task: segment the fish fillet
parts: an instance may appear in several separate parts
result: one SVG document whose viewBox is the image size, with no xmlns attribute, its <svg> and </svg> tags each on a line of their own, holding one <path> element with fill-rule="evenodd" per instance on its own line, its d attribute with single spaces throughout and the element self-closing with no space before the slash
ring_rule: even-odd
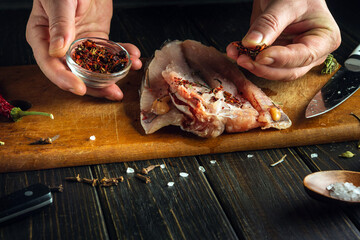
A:
<svg viewBox="0 0 360 240">
<path fill-rule="evenodd" d="M 184 41 L 173 41 L 166 44 L 161 50 L 157 50 L 147 68 L 140 92 L 140 98 L 141 122 L 146 134 L 150 134 L 165 126 L 172 125 L 178 126 L 185 131 L 191 132 L 201 137 L 216 137 L 225 132 L 242 132 L 259 127 L 263 129 L 271 128 L 284 129 L 291 126 L 291 121 L 281 108 L 275 105 L 269 97 L 259 88 L 246 78 L 239 68 L 224 55 L 213 47 L 208 47 L 198 42 L 191 40 Z"/>
</svg>

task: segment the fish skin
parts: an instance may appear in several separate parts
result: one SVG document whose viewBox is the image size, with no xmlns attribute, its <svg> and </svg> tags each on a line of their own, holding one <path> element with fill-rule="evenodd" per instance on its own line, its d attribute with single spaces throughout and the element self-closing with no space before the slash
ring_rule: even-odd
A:
<svg viewBox="0 0 360 240">
<path fill-rule="evenodd" d="M 192 40 L 187 40 L 183 42 L 175 41 L 167 43 L 161 50 L 157 50 L 154 57 L 148 66 L 146 72 L 140 92 L 141 123 L 147 135 L 165 126 L 170 125 L 178 126 L 185 131 L 191 132 L 201 137 L 216 137 L 225 132 L 241 132 L 260 127 L 264 129 L 271 127 L 281 129 L 291 127 L 291 121 L 280 107 L 281 117 L 279 121 L 273 121 L 269 109 L 276 106 L 269 97 L 259 88 L 246 78 L 239 68 L 224 55 L 213 47 L 208 47 Z M 170 111 L 162 115 L 155 115 L 151 108 L 153 101 L 168 94 L 172 98 L 169 103 Z M 233 97 L 238 104 L 225 102 L 225 95 Z M 179 79 L 185 80 L 190 84 L 179 84 Z M 210 91 L 215 88 L 219 90 L 215 94 Z"/>
</svg>

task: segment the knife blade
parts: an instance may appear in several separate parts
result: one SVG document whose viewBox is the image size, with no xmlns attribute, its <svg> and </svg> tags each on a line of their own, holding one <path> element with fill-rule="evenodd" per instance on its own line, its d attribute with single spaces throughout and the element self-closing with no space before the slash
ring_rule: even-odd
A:
<svg viewBox="0 0 360 240">
<path fill-rule="evenodd" d="M 51 204 L 53 200 L 50 188 L 42 184 L 34 184 L 5 196 L 0 199 L 0 224 L 28 213 Z"/>
<path fill-rule="evenodd" d="M 334 75 L 321 89 L 313 98 L 308 105 L 305 113 L 305 117 L 309 118 L 321 115 L 335 108 L 345 101 L 357 91 L 360 87 L 360 44 L 352 53 L 349 57 L 345 62 L 345 67 L 341 67 Z"/>
</svg>

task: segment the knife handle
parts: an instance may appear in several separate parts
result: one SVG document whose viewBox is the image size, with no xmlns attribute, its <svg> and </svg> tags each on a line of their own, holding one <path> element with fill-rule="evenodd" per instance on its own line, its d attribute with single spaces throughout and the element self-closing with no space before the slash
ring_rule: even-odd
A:
<svg viewBox="0 0 360 240">
<path fill-rule="evenodd" d="M 349 71 L 358 72 L 360 71 L 360 45 L 358 45 L 350 55 L 349 57 L 345 62 L 345 66 Z"/>
<path fill-rule="evenodd" d="M 0 199 L 0 223 L 4 222 L 22 215 L 51 204 L 53 200 L 49 187 L 42 184 L 35 184 L 30 186 L 29 186 L 18 191 L 12 193 L 1 198 Z"/>
</svg>

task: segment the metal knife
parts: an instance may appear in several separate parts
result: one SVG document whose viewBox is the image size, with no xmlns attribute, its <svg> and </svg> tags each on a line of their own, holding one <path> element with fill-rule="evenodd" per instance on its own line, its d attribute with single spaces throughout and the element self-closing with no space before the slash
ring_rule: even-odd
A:
<svg viewBox="0 0 360 240">
<path fill-rule="evenodd" d="M 322 88 L 313 98 L 308 105 L 305 113 L 305 117 L 309 118 L 321 115 L 333 109 L 338 106 L 346 100 L 357 91 L 360 87 L 360 44 L 350 55 L 348 59 L 345 62 L 345 67 L 341 67 L 334 75 Z"/>
<path fill-rule="evenodd" d="M 53 200 L 50 188 L 42 184 L 35 184 L 32 185 L 0 198 L 0 224 L 7 221 L 23 215 L 30 212 L 51 204 Z"/>
</svg>

